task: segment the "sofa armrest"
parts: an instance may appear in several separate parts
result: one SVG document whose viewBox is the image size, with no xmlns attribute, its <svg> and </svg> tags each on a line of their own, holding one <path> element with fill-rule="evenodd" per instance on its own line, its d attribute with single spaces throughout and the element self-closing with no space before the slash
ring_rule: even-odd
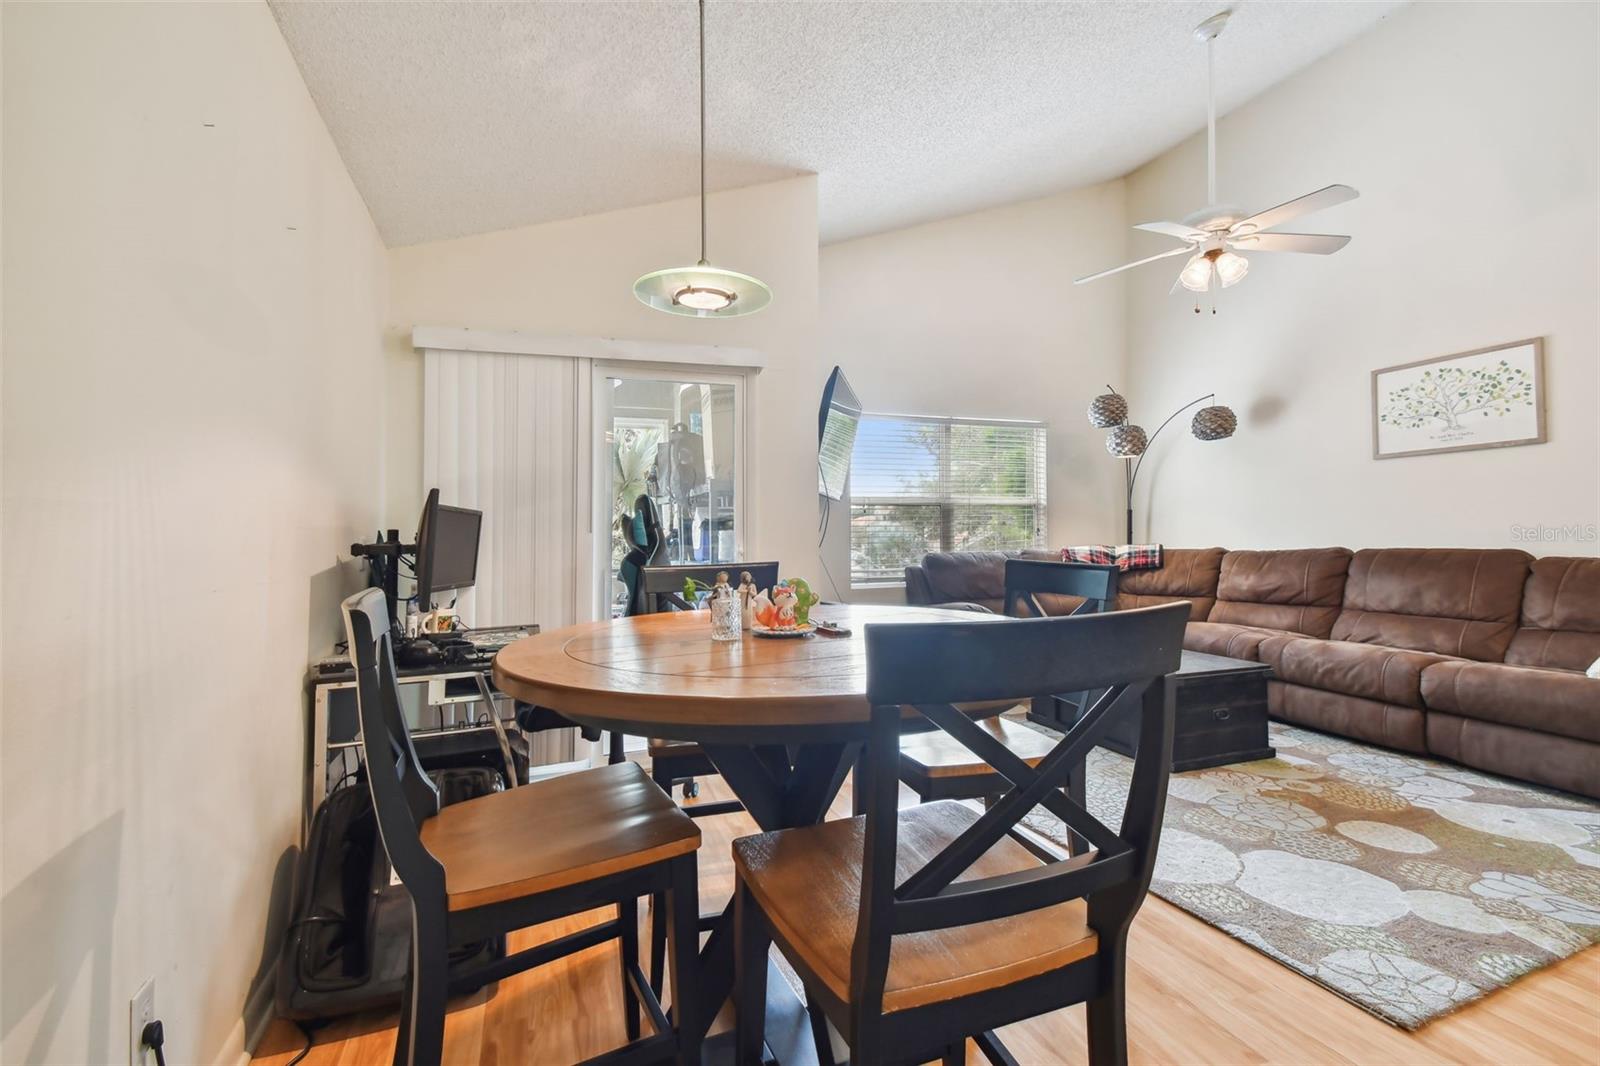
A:
<svg viewBox="0 0 1600 1066">
<path fill-rule="evenodd" d="M 934 599 L 925 569 L 919 564 L 904 567 L 906 604 L 917 605 L 930 605 Z"/>
</svg>

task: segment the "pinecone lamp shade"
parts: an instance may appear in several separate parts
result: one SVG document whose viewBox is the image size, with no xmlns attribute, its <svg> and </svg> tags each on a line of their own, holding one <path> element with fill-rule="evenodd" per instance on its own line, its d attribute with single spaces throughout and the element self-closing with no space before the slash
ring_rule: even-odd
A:
<svg viewBox="0 0 1600 1066">
<path fill-rule="evenodd" d="M 1106 439 L 1106 449 L 1113 457 L 1129 459 L 1141 456 L 1147 448 L 1148 440 L 1146 432 L 1139 425 L 1123 424 L 1112 429 Z"/>
<path fill-rule="evenodd" d="M 1237 419 L 1235 414 L 1230 408 L 1220 405 L 1212 405 L 1200 409 L 1193 418 L 1191 428 L 1194 436 L 1203 441 L 1221 440 L 1231 437 L 1237 428 Z"/>
<path fill-rule="evenodd" d="M 1125 398 L 1113 391 L 1094 397 L 1087 411 L 1089 423 L 1096 428 L 1110 428 L 1119 426 L 1127 420 L 1129 409 Z"/>
</svg>

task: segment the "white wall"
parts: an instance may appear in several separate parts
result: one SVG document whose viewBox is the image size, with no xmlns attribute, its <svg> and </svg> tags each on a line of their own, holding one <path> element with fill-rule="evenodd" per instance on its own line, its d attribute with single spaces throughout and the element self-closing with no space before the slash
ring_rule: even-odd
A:
<svg viewBox="0 0 1600 1066">
<path fill-rule="evenodd" d="M 303 750 L 302 680 L 309 655 L 327 654 L 336 633 L 338 599 L 360 577 L 336 560 L 380 522 L 383 448 L 381 333 L 386 290 L 384 252 L 265 5 L 4 4 L 3 781 L 3 1061 L 99 1064 L 126 1061 L 129 996 L 152 975 L 172 1063 L 208 1062 L 241 1048 L 241 1009 L 261 952 L 270 894 L 284 853 L 297 839 Z"/>
<path fill-rule="evenodd" d="M 1514 539 L 1512 525 L 1594 524 L 1600 516 L 1600 381 L 1597 377 L 1597 100 L 1597 8 L 1591 4 L 1418 4 L 1231 114 L 1219 124 L 1220 198 L 1259 209 L 1337 181 L 1354 185 L 1361 199 L 1287 228 L 1353 234 L 1352 243 L 1332 257 L 1255 254 L 1246 280 L 1219 298 L 1219 314 L 1195 316 L 1185 295 L 1166 295 L 1177 267 L 1131 271 L 1127 313 L 1134 418 L 1151 428 L 1175 406 L 1212 389 L 1241 416 L 1239 432 L 1230 442 L 1200 443 L 1179 430 L 1158 442 L 1141 477 L 1139 516 L 1151 538 L 1172 544 L 1271 547 L 1320 544 L 1522 546 L 1541 554 L 1596 554 L 1593 539 L 1527 545 Z M 1533 336 L 1545 336 L 1549 444 L 1379 461 L 1371 459 L 1370 370 Z M 1204 136 L 1192 139 L 1127 178 L 1129 221 L 1178 218 L 1201 205 L 1205 187 Z M 1149 255 L 1164 243 L 1141 234 L 1129 251 Z"/>
<path fill-rule="evenodd" d="M 1050 545 L 1121 540 L 1122 467 L 1105 453 L 1102 432 L 1091 429 L 1085 418 L 1086 404 L 1108 384 L 1123 389 L 1125 336 L 1124 282 L 1119 276 L 1076 288 L 1071 280 L 1122 262 L 1126 229 L 1123 183 L 1118 181 L 823 247 L 820 254 L 819 360 L 826 369 L 840 364 L 868 412 L 1042 420 L 1046 422 Z M 829 566 L 842 586 L 848 584 L 848 507 L 836 503 L 829 538 Z"/>
<path fill-rule="evenodd" d="M 422 357 L 411 346 L 411 329 L 418 325 L 513 329 L 540 334 L 734 346 L 761 349 L 768 359 L 751 413 L 758 482 L 747 545 L 751 556 L 781 559 L 786 571 L 802 576 L 815 574 L 815 415 L 826 371 L 819 370 L 815 342 L 817 311 L 816 178 L 809 176 L 711 195 L 709 256 L 714 264 L 759 276 L 774 290 L 772 305 L 756 315 L 724 320 L 688 319 L 645 308 L 631 293 L 634 280 L 647 271 L 694 261 L 698 250 L 698 203 L 688 199 L 469 237 L 392 249 L 388 255 L 392 282 L 387 347 L 391 471 L 388 484 L 389 523 L 403 527 L 421 508 Z"/>
</svg>

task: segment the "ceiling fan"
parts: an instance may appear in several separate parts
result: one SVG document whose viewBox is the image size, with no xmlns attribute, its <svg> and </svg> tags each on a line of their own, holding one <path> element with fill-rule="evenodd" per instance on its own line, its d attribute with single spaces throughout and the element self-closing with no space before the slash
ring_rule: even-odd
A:
<svg viewBox="0 0 1600 1066">
<path fill-rule="evenodd" d="M 1273 227 L 1356 198 L 1359 192 L 1348 185 L 1335 184 L 1247 217 L 1239 207 L 1217 204 L 1216 187 L 1214 42 L 1226 24 L 1232 10 L 1225 10 L 1203 21 L 1194 31 L 1196 39 L 1207 45 L 1208 75 L 1207 151 L 1208 172 L 1208 206 L 1185 217 L 1182 223 L 1161 221 L 1139 224 L 1134 228 L 1173 237 L 1183 242 L 1183 246 L 1075 280 L 1079 285 L 1144 264 L 1185 254 L 1190 256 L 1171 289 L 1175 292 L 1180 285 L 1191 292 L 1210 292 L 1214 281 L 1225 289 L 1239 282 L 1249 270 L 1245 252 L 1294 252 L 1326 255 L 1337 251 L 1350 241 L 1350 236 L 1271 232 Z"/>
</svg>

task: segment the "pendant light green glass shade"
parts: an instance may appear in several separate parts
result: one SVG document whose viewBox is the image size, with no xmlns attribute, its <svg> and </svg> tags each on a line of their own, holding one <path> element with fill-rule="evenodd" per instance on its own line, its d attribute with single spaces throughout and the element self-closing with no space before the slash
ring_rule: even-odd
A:
<svg viewBox="0 0 1600 1066">
<path fill-rule="evenodd" d="M 727 318 L 750 314 L 762 310 L 772 301 L 771 289 L 757 278 L 745 274 L 701 263 L 696 265 L 663 269 L 643 275 L 634 283 L 634 293 L 641 302 L 652 308 L 669 313 L 695 317 Z"/>
</svg>

